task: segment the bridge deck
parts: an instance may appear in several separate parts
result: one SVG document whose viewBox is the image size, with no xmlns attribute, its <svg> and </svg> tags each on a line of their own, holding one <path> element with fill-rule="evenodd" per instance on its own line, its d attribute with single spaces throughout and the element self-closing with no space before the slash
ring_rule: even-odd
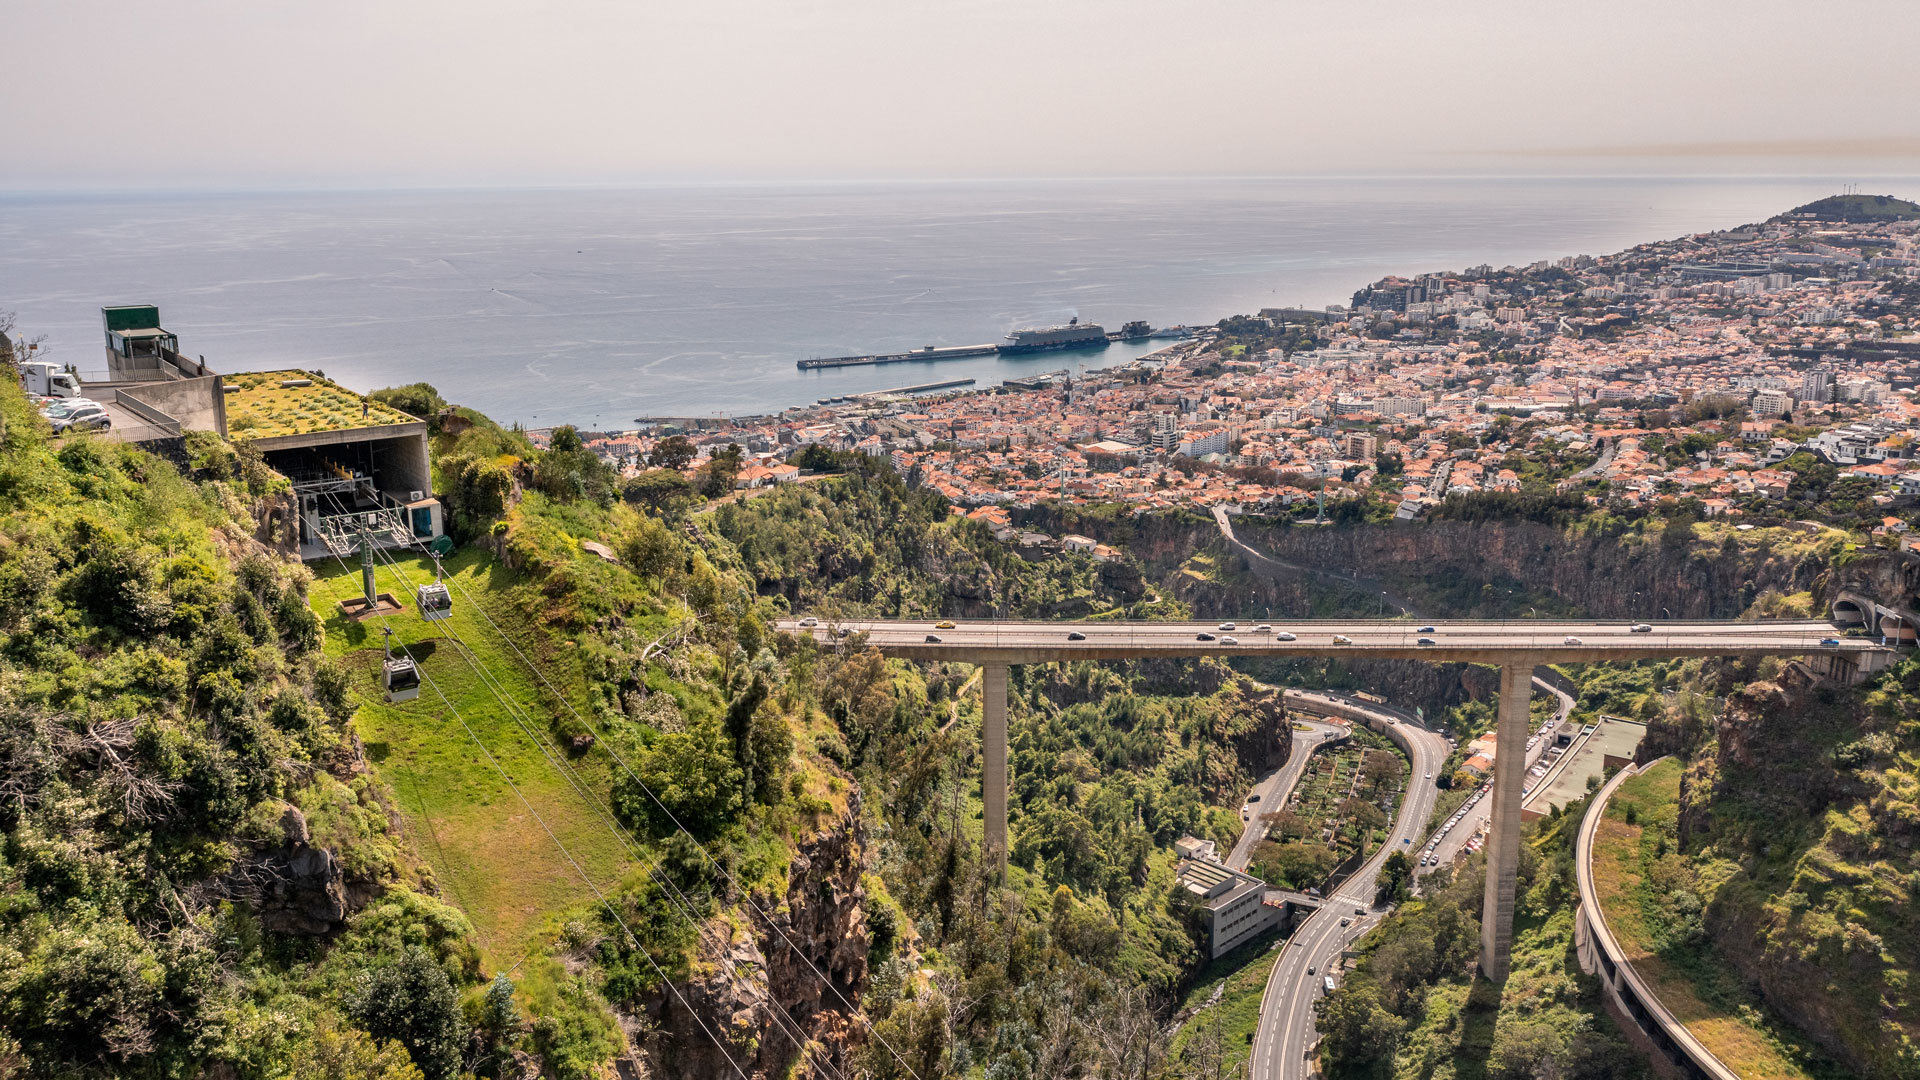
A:
<svg viewBox="0 0 1920 1080">
<path fill-rule="evenodd" d="M 950 628 L 939 628 L 934 620 L 850 622 L 806 628 L 796 620 L 781 621 L 779 630 L 831 640 L 841 628 L 859 635 L 888 655 L 914 659 L 1026 663 L 1164 656 L 1251 655 L 1361 656 L 1501 664 L 1525 658 L 1536 663 L 1635 660 L 1682 656 L 1855 654 L 1886 651 L 1872 639 L 1842 637 L 1832 624 L 1820 621 L 1664 621 L 1651 624 L 1651 632 L 1634 633 L 1627 621 L 1509 620 L 1451 620 L 1428 623 L 1394 620 L 1289 620 L 1266 623 L 1239 622 L 1229 631 L 1216 622 L 1086 622 L 958 621 Z"/>
</svg>

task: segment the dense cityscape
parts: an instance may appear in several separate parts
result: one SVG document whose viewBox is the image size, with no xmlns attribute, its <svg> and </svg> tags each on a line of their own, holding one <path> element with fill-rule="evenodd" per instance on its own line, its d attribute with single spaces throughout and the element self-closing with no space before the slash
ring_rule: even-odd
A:
<svg viewBox="0 0 1920 1080">
<path fill-rule="evenodd" d="M 1898 216 L 1851 222 L 1814 208 L 1748 227 L 1638 246 L 1620 253 L 1380 280 L 1327 310 L 1271 309 L 1237 318 L 1122 368 L 1060 372 L 1041 390 L 1010 387 L 917 399 L 880 395 L 740 421 L 587 436 L 589 447 L 634 477 L 662 459 L 656 449 L 675 434 L 689 437 L 701 456 L 681 463 L 692 475 L 712 453 L 742 448 L 734 484 L 752 488 L 802 478 L 792 460 L 809 445 L 885 458 L 911 482 L 938 490 L 960 513 L 1053 500 L 1125 504 L 1138 514 L 1178 507 L 1322 517 L 1330 502 L 1365 500 L 1367 514 L 1413 518 L 1452 495 L 1545 492 L 1638 506 L 1695 498 L 1705 515 L 1763 515 L 1789 491 L 1807 458 L 1869 483 L 1880 506 L 1920 492 L 1920 465 L 1906 469 L 1920 424 L 1911 392 L 1920 369 L 1920 220 Z"/>
</svg>

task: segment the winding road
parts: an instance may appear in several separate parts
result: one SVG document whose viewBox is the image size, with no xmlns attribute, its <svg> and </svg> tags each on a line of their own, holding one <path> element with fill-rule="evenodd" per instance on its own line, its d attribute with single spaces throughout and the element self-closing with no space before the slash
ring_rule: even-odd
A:
<svg viewBox="0 0 1920 1080">
<path fill-rule="evenodd" d="M 1291 749 L 1286 763 L 1256 784 L 1244 809 L 1248 817 L 1248 824 L 1226 861 L 1226 865 L 1235 870 L 1244 870 L 1254 848 L 1266 837 L 1267 827 L 1261 815 L 1283 805 L 1300 779 L 1313 752 L 1332 737 L 1345 731 L 1340 726 L 1322 721 L 1298 721 L 1306 730 L 1293 729 Z"/>
<path fill-rule="evenodd" d="M 1308 1075 L 1307 1048 L 1315 1042 L 1313 1003 L 1321 994 L 1328 971 L 1344 950 L 1379 921 L 1384 912 L 1374 910 L 1373 901 L 1380 868 L 1391 851 L 1400 850 L 1412 859 L 1438 796 L 1433 781 L 1425 778 L 1442 766 L 1451 749 L 1444 737 L 1402 720 L 1393 712 L 1369 709 L 1365 704 L 1342 698 L 1345 707 L 1372 711 L 1382 723 L 1404 736 L 1412 766 L 1406 795 L 1384 845 L 1317 910 L 1297 927 L 1269 973 L 1250 1063 L 1253 1080 L 1286 1079 Z"/>
</svg>

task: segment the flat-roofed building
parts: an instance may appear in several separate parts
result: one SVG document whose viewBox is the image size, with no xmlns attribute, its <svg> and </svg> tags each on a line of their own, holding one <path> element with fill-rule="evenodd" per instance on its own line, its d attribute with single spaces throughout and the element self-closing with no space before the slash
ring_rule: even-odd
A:
<svg viewBox="0 0 1920 1080">
<path fill-rule="evenodd" d="M 1177 866 L 1177 879 L 1209 913 L 1210 957 L 1217 958 L 1269 928 L 1280 925 L 1285 909 L 1265 902 L 1267 888 L 1264 881 L 1211 860 L 1185 859 Z"/>
<path fill-rule="evenodd" d="M 227 435 L 260 451 L 268 465 L 289 478 L 298 501 L 300 554 L 307 559 L 335 556 L 353 541 L 342 530 L 357 530 L 365 519 L 375 522 L 376 541 L 384 547 L 430 541 L 445 533 L 442 508 L 432 496 L 427 422 L 305 371 L 291 369 L 227 375 L 224 388 Z"/>
</svg>

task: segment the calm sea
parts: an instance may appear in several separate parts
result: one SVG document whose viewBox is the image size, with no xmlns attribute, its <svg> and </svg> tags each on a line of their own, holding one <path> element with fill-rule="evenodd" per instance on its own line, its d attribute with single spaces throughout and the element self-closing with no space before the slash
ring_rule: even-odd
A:
<svg viewBox="0 0 1920 1080">
<path fill-rule="evenodd" d="M 1098 367 L 1144 349 L 798 372 L 799 358 L 994 341 L 1013 328 L 1065 321 L 1203 323 L 1266 306 L 1344 302 L 1356 287 L 1380 276 L 1613 251 L 1641 241 L 1751 222 L 1838 189 L 1839 179 L 1661 179 L 1144 180 L 830 184 L 553 190 L 0 197 L 0 309 L 17 309 L 24 331 L 49 335 L 54 358 L 87 370 L 103 367 L 98 308 L 110 303 L 155 302 L 185 350 L 224 372 L 313 367 L 356 389 L 423 380 L 501 420 L 617 428 L 642 415 L 716 415 L 771 411 L 832 396 L 958 377 L 990 383 L 1079 361 Z M 1869 184 L 1912 197 L 1920 182 Z"/>
</svg>

